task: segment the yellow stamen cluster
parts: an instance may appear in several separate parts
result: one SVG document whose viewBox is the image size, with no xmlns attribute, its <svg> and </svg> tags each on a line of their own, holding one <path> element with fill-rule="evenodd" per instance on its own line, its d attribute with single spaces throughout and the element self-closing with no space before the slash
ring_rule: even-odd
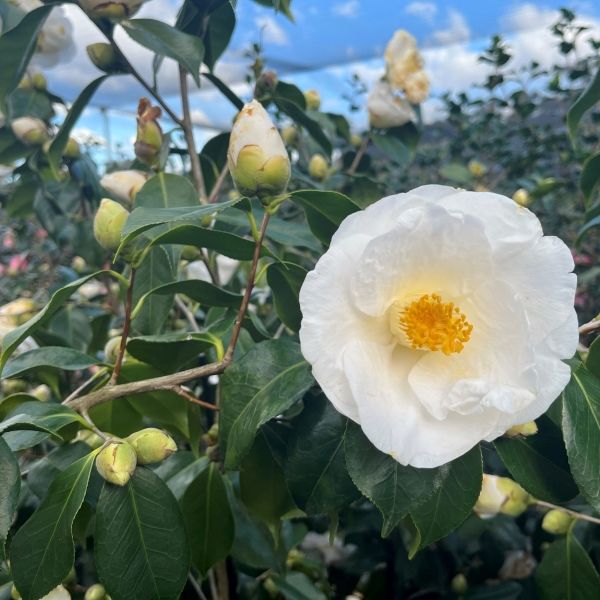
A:
<svg viewBox="0 0 600 600">
<path fill-rule="evenodd" d="M 469 341 L 473 327 L 467 320 L 466 316 L 451 302 L 443 302 L 440 296 L 436 294 L 426 294 L 409 303 L 398 303 L 392 308 L 391 319 L 392 332 L 399 336 L 404 344 L 415 349 L 421 349 L 433 351 L 441 351 L 446 355 L 462 352 L 465 343 Z"/>
</svg>

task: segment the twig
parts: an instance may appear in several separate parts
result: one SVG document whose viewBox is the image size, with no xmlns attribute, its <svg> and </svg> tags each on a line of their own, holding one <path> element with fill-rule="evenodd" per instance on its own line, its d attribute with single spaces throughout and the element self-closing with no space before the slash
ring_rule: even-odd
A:
<svg viewBox="0 0 600 600">
<path fill-rule="evenodd" d="M 206 596 L 203 592 L 199 584 L 196 579 L 192 574 L 193 573 L 188 573 L 188 580 L 190 584 L 193 588 L 194 590 L 201 600 L 207 600 Z"/>
<path fill-rule="evenodd" d="M 101 376 L 107 375 L 107 370 L 108 369 L 104 368 L 99 370 L 95 373 L 89 378 L 85 381 L 68 396 L 61 404 L 69 404 L 73 400 L 79 396 L 83 391 L 85 389 L 97 379 Z"/>
<path fill-rule="evenodd" d="M 225 560 L 222 560 L 213 567 L 216 576 L 218 589 L 218 596 L 219 600 L 228 600 L 230 596 L 229 595 L 229 583 L 226 564 Z"/>
<path fill-rule="evenodd" d="M 600 518 L 598 518 L 566 508 L 544 501 L 536 500 L 535 503 L 537 506 L 550 509 L 556 509 L 566 513 L 574 517 L 575 519 L 587 521 L 596 524 L 600 524 Z"/>
<path fill-rule="evenodd" d="M 591 333 L 597 330 L 600 330 L 600 319 L 593 319 L 593 320 L 579 327 L 579 335 L 586 335 Z"/>
<path fill-rule="evenodd" d="M 95 433 L 102 439 L 106 441 L 109 437 L 105 433 L 98 429 L 90 417 L 87 410 L 82 410 L 80 413 L 81 415 Z"/>
<path fill-rule="evenodd" d="M 194 138 L 189 101 L 189 97 L 187 79 L 187 73 L 183 66 L 179 65 L 180 89 L 183 114 L 183 119 L 181 125 L 183 129 L 190 159 L 192 175 L 196 189 L 199 195 L 199 200 L 201 204 L 207 204 L 208 202 L 205 184 L 198 155 L 196 149 Z"/>
<path fill-rule="evenodd" d="M 130 276 L 130 280 L 126 295 L 124 324 L 118 353 L 111 378 L 108 385 L 115 385 L 120 374 L 124 355 L 129 334 L 131 322 L 132 302 L 136 270 L 132 268 Z"/>
<path fill-rule="evenodd" d="M 229 169 L 227 163 L 226 163 L 222 169 L 215 183 L 208 199 L 208 203 L 214 203 L 217 198 L 221 188 L 226 178 Z"/>
<path fill-rule="evenodd" d="M 361 144 L 347 172 L 348 175 L 353 175 L 355 172 L 359 164 L 367 149 L 370 140 L 370 136 L 366 135 Z"/>
<path fill-rule="evenodd" d="M 139 381 L 115 385 L 105 387 L 75 399 L 68 403 L 71 408 L 80 412 L 102 403 L 129 395 L 134 395 L 161 389 L 172 389 L 189 381 L 215 374 L 220 374 L 231 364 L 242 324 L 246 313 L 254 283 L 262 245 L 269 219 L 269 213 L 265 212 L 261 226 L 259 237 L 256 243 L 250 272 L 246 289 L 240 305 L 232 333 L 231 340 L 222 360 L 176 373 Z"/>
<path fill-rule="evenodd" d="M 198 332 L 200 331 L 200 327 L 199 327 L 195 318 L 193 314 L 179 295 L 175 295 L 175 302 L 177 306 L 181 311 L 185 317 L 193 331 Z"/>
<path fill-rule="evenodd" d="M 219 600 L 219 597 L 215 580 L 213 569 L 208 570 L 208 576 L 209 586 L 211 591 L 211 595 L 213 600 Z"/>
<path fill-rule="evenodd" d="M 219 407 L 197 398 L 180 385 L 176 385 L 169 389 L 174 392 L 188 401 L 214 411 L 219 411 Z"/>
</svg>

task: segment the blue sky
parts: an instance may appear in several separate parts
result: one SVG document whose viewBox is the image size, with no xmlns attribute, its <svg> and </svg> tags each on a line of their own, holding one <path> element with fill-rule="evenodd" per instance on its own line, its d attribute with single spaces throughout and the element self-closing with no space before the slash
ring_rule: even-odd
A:
<svg viewBox="0 0 600 600">
<path fill-rule="evenodd" d="M 250 43 L 262 41 L 268 67 L 275 69 L 282 78 L 295 83 L 304 89 L 316 87 L 322 95 L 324 109 L 347 113 L 347 104 L 341 96 L 349 91 L 348 80 L 356 72 L 369 86 L 383 74 L 382 53 L 388 40 L 397 28 L 407 29 L 416 37 L 423 50 L 427 70 L 432 81 L 432 97 L 423 108 L 426 118 L 435 119 L 439 105 L 436 99 L 447 90 L 458 91 L 485 77 L 485 66 L 477 62 L 477 55 L 495 32 L 504 34 L 515 53 L 517 64 L 524 64 L 533 58 L 546 65 L 559 58 L 547 29 L 556 18 L 559 6 L 571 7 L 600 36 L 600 3 L 593 1 L 564 2 L 548 0 L 521 2 L 491 2 L 467 0 L 408 1 L 396 0 L 293 0 L 292 9 L 296 18 L 295 24 L 250 0 L 238 0 L 238 22 L 232 43 L 217 71 L 241 96 L 247 98 L 250 92 L 242 82 L 249 62 L 243 55 Z M 67 5 L 64 10 L 72 22 L 76 47 L 69 60 L 47 72 L 51 89 L 72 101 L 84 85 L 98 75 L 85 53 L 85 46 L 94 41 L 101 41 L 102 37 L 75 5 Z M 115 77 L 104 83 L 92 101 L 94 106 L 108 108 L 112 144 L 121 144 L 127 154 L 135 131 L 133 112 L 142 90 L 130 77 Z M 213 124 L 216 129 L 227 127 L 234 114 L 233 109 L 214 90 L 206 87 L 192 95 L 192 105 L 197 124 Z M 172 0 L 149 0 L 137 16 L 174 21 L 179 3 Z M 141 73 L 150 73 L 151 55 L 121 32 L 117 39 Z M 176 65 L 170 61 L 165 61 L 159 81 L 162 92 L 178 111 Z M 79 130 L 91 130 L 105 138 L 104 122 L 98 110 L 91 108 L 82 117 L 77 126 Z M 364 111 L 352 117 L 358 130 L 366 124 Z M 202 127 L 197 132 L 200 141 L 214 134 Z"/>
</svg>

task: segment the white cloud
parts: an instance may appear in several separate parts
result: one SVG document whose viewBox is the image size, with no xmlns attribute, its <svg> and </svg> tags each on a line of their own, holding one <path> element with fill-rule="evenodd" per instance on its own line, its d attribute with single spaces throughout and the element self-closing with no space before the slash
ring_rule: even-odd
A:
<svg viewBox="0 0 600 600">
<path fill-rule="evenodd" d="M 432 35 L 433 42 L 438 45 L 449 45 L 468 41 L 470 38 L 470 29 L 463 15 L 459 12 L 455 10 L 450 10 L 448 13 L 447 24 L 445 28 L 434 32 Z"/>
<path fill-rule="evenodd" d="M 332 13 L 338 16 L 348 18 L 353 18 L 357 17 L 359 9 L 359 4 L 358 0 L 348 0 L 348 1 L 335 4 L 332 8 Z"/>
<path fill-rule="evenodd" d="M 506 14 L 501 17 L 500 21 L 501 29 L 509 31 L 518 31 L 550 26 L 555 21 L 558 15 L 558 11 L 546 8 L 540 7 L 532 3 L 525 3 L 511 7 Z"/>
<path fill-rule="evenodd" d="M 275 45 L 284 46 L 289 45 L 289 40 L 287 34 L 272 16 L 262 16 L 255 18 L 255 24 L 262 30 L 262 34 L 264 41 Z"/>
<path fill-rule="evenodd" d="M 406 5 L 405 12 L 408 14 L 422 19 L 427 22 L 431 23 L 437 14 L 438 8 L 436 4 L 432 2 L 416 1 Z"/>
</svg>

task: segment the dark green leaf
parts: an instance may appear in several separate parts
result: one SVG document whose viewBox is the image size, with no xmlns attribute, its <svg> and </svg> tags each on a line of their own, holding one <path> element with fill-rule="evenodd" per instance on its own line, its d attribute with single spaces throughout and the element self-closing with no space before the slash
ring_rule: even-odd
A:
<svg viewBox="0 0 600 600">
<path fill-rule="evenodd" d="M 586 360 L 585 364 L 588 371 L 596 377 L 600 379 L 600 338 L 596 338 L 590 346 L 588 354 Z"/>
<path fill-rule="evenodd" d="M 223 377 L 221 401 L 222 417 L 229 420 L 225 429 L 229 427 L 225 465 L 229 469 L 235 469 L 250 449 L 259 428 L 270 419 L 285 411 L 304 395 L 313 384 L 310 367 L 303 358 L 298 344 L 287 340 L 274 340 L 259 343 L 239 361 L 233 364 L 225 373 Z"/>
<path fill-rule="evenodd" d="M 292 263 L 272 263 L 267 270 L 267 280 L 273 294 L 275 307 L 277 314 L 283 323 L 292 330 L 297 332 L 300 328 L 302 316 L 300 309 L 298 298 L 300 289 L 307 274 L 305 269 Z"/>
<path fill-rule="evenodd" d="M 540 600 L 597 600 L 600 587 L 600 578 L 591 560 L 573 534 L 572 530 L 562 539 L 556 540 L 546 551 L 535 575 L 535 581 Z"/>
<path fill-rule="evenodd" d="M 47 496 L 36 511 L 14 536 L 10 546 L 11 565 L 15 583 L 24 600 L 37 600 L 45 595 L 65 579 L 73 565 L 75 554 L 72 537 L 72 527 L 74 519 L 84 500 L 96 453 L 91 453 L 73 464 L 57 476 L 50 487 Z"/>
<path fill-rule="evenodd" d="M 0 436 L 0 480 L 2 484 L 0 487 L 0 563 L 5 560 L 5 544 L 9 530 L 13 520 L 13 516 L 16 510 L 19 496 L 21 479 L 19 467 L 15 456 L 4 440 Z"/>
<path fill-rule="evenodd" d="M 580 187 L 583 193 L 586 207 L 588 207 L 593 192 L 600 180 L 600 151 L 587 159 L 583 166 L 580 181 Z"/>
<path fill-rule="evenodd" d="M 81 114 L 98 88 L 109 75 L 104 75 L 96 79 L 86 86 L 72 105 L 69 110 L 58 132 L 51 143 L 47 155 L 48 159 L 55 169 L 58 169 L 59 162 L 68 142 L 70 134 Z"/>
<path fill-rule="evenodd" d="M 149 179 L 138 192 L 136 196 L 135 203 L 137 207 L 152 208 L 172 208 L 193 207 L 188 210 L 195 210 L 194 204 L 198 202 L 198 195 L 190 181 L 183 176 L 160 172 Z"/>
<path fill-rule="evenodd" d="M 594 509 L 600 512 L 600 380 L 590 373 L 583 364 L 572 365 L 572 378 L 563 393 L 563 419 L 562 428 L 572 475 L 583 495 Z"/>
<path fill-rule="evenodd" d="M 300 572 L 290 572 L 284 576 L 275 573 L 272 578 L 279 590 L 287 600 L 326 600 L 325 594 L 317 588 L 308 576 Z"/>
<path fill-rule="evenodd" d="M 216 464 L 211 462 L 190 485 L 181 500 L 182 509 L 186 526 L 190 540 L 192 563 L 204 577 L 210 567 L 227 556 L 231 549 L 234 538 L 234 522 L 224 482 Z"/>
<path fill-rule="evenodd" d="M 73 371 L 87 368 L 93 365 L 99 364 L 99 361 L 79 351 L 70 348 L 47 346 L 48 347 L 38 348 L 20 354 L 8 361 L 3 371 L 2 376 L 3 379 L 20 375 L 30 370 L 42 367 L 49 367 Z"/>
<path fill-rule="evenodd" d="M 539 431 L 536 435 L 525 438 L 518 437 L 512 438 L 501 437 L 496 440 L 494 444 L 503 462 L 517 482 L 536 498 L 554 503 L 560 503 L 569 500 L 578 494 L 578 490 L 569 470 L 569 465 L 560 429 L 548 418 L 544 417 L 538 420 Z"/>
<path fill-rule="evenodd" d="M 392 161 L 399 165 L 404 166 L 410 161 L 410 152 L 407 146 L 399 139 L 389 135 L 371 134 L 371 138 L 376 147 L 380 150 Z"/>
<path fill-rule="evenodd" d="M 345 438 L 345 449 L 348 472 L 357 488 L 379 509 L 383 517 L 382 536 L 387 537 L 406 514 L 431 497 L 441 484 L 446 467 L 434 469 L 419 469 L 409 466 L 403 466 L 390 456 L 381 452 L 371 444 L 358 425 L 349 422 Z"/>
<path fill-rule="evenodd" d="M 344 450 L 344 439 L 347 425 L 347 421 L 323 396 L 308 399 L 301 415 L 294 420 L 294 425 L 289 441 L 285 471 L 287 483 L 294 499 L 300 508 L 310 515 L 324 514 L 340 510 L 358 497 L 359 493 L 349 476 L 347 471 Z"/>
<path fill-rule="evenodd" d="M 180 509 L 172 493 L 163 481 L 149 469 L 138 468 L 128 483 L 122 487 L 105 483 L 97 507 L 95 537 L 95 562 L 100 579 L 112 597 L 126 600 L 155 600 L 171 598 L 178 598 L 185 583 L 190 561 L 188 542 Z"/>
<path fill-rule="evenodd" d="M 236 22 L 235 12 L 230 2 L 225 2 L 222 6 L 213 12 L 210 17 L 203 39 L 205 49 L 204 62 L 212 72 L 217 61 L 227 47 L 233 33 Z"/>
<path fill-rule="evenodd" d="M 155 468 L 154 471 L 167 485 L 177 500 L 180 501 L 186 491 L 194 480 L 205 470 L 209 467 L 209 459 L 205 456 L 198 458 L 197 459 L 191 451 L 178 451 Z"/>
<path fill-rule="evenodd" d="M 461 457 L 451 462 L 443 472 L 441 484 L 431 497 L 423 503 L 410 510 L 410 515 L 417 530 L 417 535 L 410 550 L 410 557 L 414 556 L 417 551 L 446 536 L 455 529 L 470 515 L 480 493 L 482 481 L 482 458 L 479 445 Z"/>
<path fill-rule="evenodd" d="M 0 107 L 4 104 L 6 96 L 17 87 L 23 76 L 36 47 L 38 35 L 45 20 L 54 7 L 51 6 L 41 6 L 27 13 L 15 27 L 3 33 L 0 39 Z"/>
<path fill-rule="evenodd" d="M 199 87 L 200 84 L 199 77 L 200 68 L 204 55 L 204 48 L 201 40 L 197 37 L 185 33 L 163 22 L 151 19 L 135 19 L 121 22 L 121 26 L 132 39 L 160 56 L 166 56 L 183 65 Z"/>
<path fill-rule="evenodd" d="M 280 110 L 291 118 L 296 123 L 304 127 L 311 136 L 321 147 L 325 151 L 327 155 L 331 155 L 332 150 L 332 146 L 330 141 L 324 133 L 318 122 L 313 119 L 301 108 L 294 102 L 280 97 L 275 99 L 275 103 Z"/>
<path fill-rule="evenodd" d="M 597 103 L 600 98 L 600 68 L 591 82 L 570 108 L 567 114 L 567 124 L 569 135 L 573 144 L 575 144 L 576 132 L 578 126 L 585 113 Z"/>
</svg>

